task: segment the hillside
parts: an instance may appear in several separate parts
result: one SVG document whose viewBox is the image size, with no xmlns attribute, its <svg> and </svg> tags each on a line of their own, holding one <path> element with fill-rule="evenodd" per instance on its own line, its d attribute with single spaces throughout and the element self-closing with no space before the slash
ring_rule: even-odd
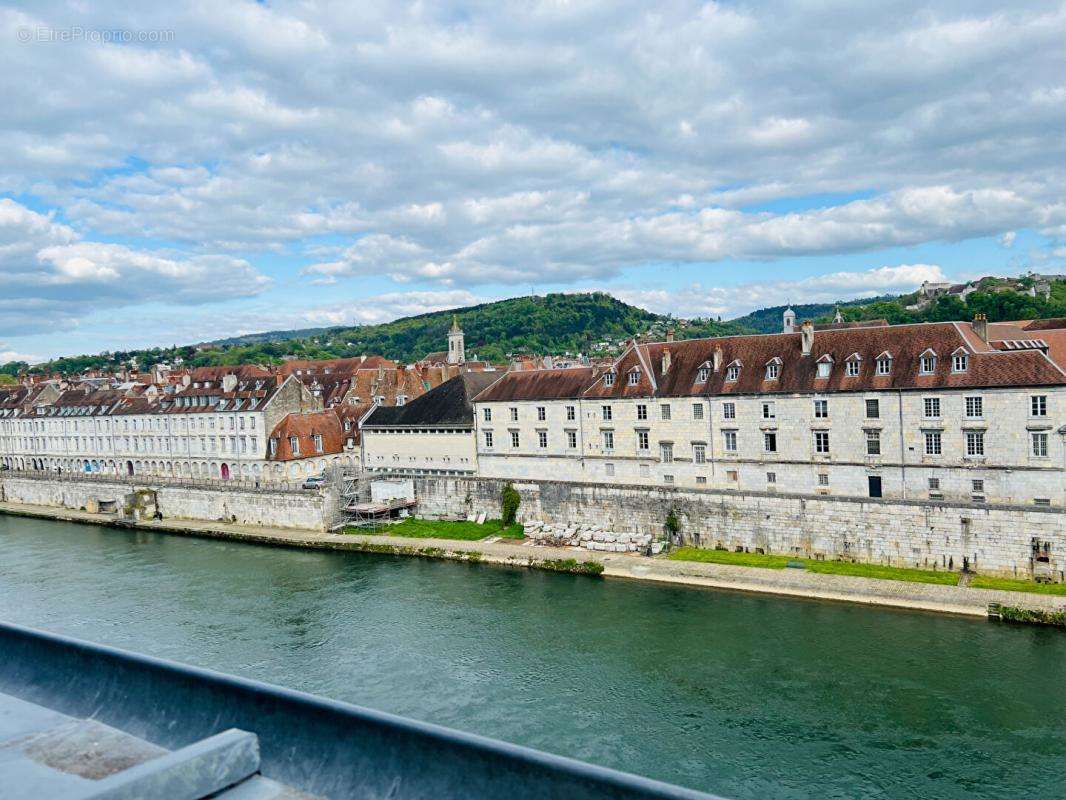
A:
<svg viewBox="0 0 1066 800">
<path fill-rule="evenodd" d="M 184 346 L 62 358 L 36 366 L 31 371 L 75 373 L 90 369 L 113 368 L 135 358 L 140 369 L 180 356 L 188 366 L 246 363 L 279 363 L 284 356 L 315 359 L 377 354 L 402 362 L 410 362 L 445 349 L 447 333 L 454 315 L 465 332 L 467 355 L 504 363 L 510 354 L 529 353 L 539 354 L 596 353 L 601 342 L 613 350 L 628 337 L 649 332 L 661 334 L 680 323 L 622 302 L 605 293 L 561 294 L 521 297 L 459 309 L 423 314 L 376 325 L 273 332 L 236 337 L 195 347 Z M 702 323 L 700 332 L 727 333 L 738 330 L 728 323 Z"/>
<path fill-rule="evenodd" d="M 1032 297 L 1027 292 L 1035 282 L 1029 278 L 1007 279 L 987 276 L 977 281 L 977 288 L 964 299 L 952 294 L 941 295 L 919 311 L 907 309 L 918 301 L 917 293 L 850 304 L 842 310 L 846 319 L 853 321 L 884 318 L 891 324 L 962 320 L 971 320 L 977 314 L 985 314 L 990 322 L 1013 320 L 1066 317 L 1066 280 L 1054 280 L 1050 282 L 1050 297 Z M 829 321 L 833 315 L 831 308 L 815 319 L 820 322 Z"/>
<path fill-rule="evenodd" d="M 854 300 L 842 300 L 834 303 L 798 304 L 792 306 L 798 320 L 811 319 L 819 319 L 826 316 L 832 317 L 838 307 L 843 310 L 855 306 L 864 306 L 877 302 L 890 302 L 896 299 L 895 295 L 886 295 L 875 298 Z M 753 331 L 764 333 L 775 333 L 781 331 L 784 312 L 788 306 L 781 305 L 757 310 L 731 321 L 734 325 Z"/>
</svg>

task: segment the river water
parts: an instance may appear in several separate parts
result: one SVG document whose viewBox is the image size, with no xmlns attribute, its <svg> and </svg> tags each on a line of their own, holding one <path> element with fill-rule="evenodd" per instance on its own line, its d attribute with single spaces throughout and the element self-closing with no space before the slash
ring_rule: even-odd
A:
<svg viewBox="0 0 1066 800">
<path fill-rule="evenodd" d="M 916 613 L 389 556 L 299 551 L 0 516 L 0 618 L 354 702 L 737 798 L 1062 798 L 1066 793 L 1066 633 Z"/>
</svg>

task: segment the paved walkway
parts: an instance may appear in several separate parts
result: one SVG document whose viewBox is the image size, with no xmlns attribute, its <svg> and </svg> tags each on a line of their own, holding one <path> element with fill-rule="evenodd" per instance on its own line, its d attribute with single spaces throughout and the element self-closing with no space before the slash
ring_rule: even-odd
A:
<svg viewBox="0 0 1066 800">
<path fill-rule="evenodd" d="M 171 519 L 127 525 L 109 514 L 92 514 L 78 510 L 0 502 L 0 512 L 33 517 L 129 527 L 178 534 L 290 547 L 347 550 L 370 550 L 465 560 L 474 552 L 482 563 L 537 567 L 539 562 L 552 559 L 571 559 L 603 563 L 605 576 L 629 579 L 763 593 L 822 600 L 831 600 L 986 617 L 989 602 L 1047 610 L 1066 610 L 1066 597 L 813 573 L 797 569 L 771 569 L 679 561 L 628 554 L 592 552 L 579 548 L 534 546 L 497 538 L 477 541 L 331 533 L 194 520 Z"/>
</svg>

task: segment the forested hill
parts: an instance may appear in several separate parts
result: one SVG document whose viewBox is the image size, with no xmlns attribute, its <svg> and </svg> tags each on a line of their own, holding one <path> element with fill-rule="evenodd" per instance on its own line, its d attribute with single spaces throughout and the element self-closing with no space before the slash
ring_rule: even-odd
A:
<svg viewBox="0 0 1066 800">
<path fill-rule="evenodd" d="M 733 324 L 748 330 L 763 333 L 776 333 L 782 331 L 783 315 L 788 305 L 781 305 L 757 310 L 746 315 L 732 320 Z M 791 306 L 799 321 L 806 319 L 820 319 L 827 315 L 832 317 L 838 307 L 848 316 L 846 309 L 855 306 L 864 306 L 874 302 L 896 300 L 895 296 L 888 295 L 875 298 L 840 301 L 835 303 L 799 304 Z"/>
<path fill-rule="evenodd" d="M 455 316 L 464 330 L 467 355 L 503 363 L 510 354 L 595 354 L 602 342 L 613 349 L 633 335 L 664 334 L 676 321 L 621 302 L 606 293 L 558 294 L 527 296 L 453 310 L 429 313 L 375 325 L 263 333 L 214 342 L 198 347 L 184 346 L 62 358 L 36 366 L 33 371 L 78 373 L 87 369 L 114 368 L 136 357 L 139 369 L 180 356 L 188 366 L 247 363 L 279 363 L 283 356 L 318 359 L 377 354 L 406 363 L 446 349 L 447 333 Z M 736 332 L 736 326 L 713 322 L 701 322 L 698 329 L 703 335 Z"/>
<path fill-rule="evenodd" d="M 923 322 L 972 320 L 975 314 L 984 314 L 992 322 L 1016 320 L 1066 317 L 1066 280 L 1054 280 L 1050 282 L 1051 293 L 1048 299 L 1039 294 L 1034 298 L 1027 293 L 1035 282 L 1029 277 L 1010 279 L 994 277 L 980 278 L 976 289 L 963 300 L 953 294 L 942 295 L 920 310 L 908 310 L 907 306 L 914 305 L 918 298 L 917 292 L 897 297 L 863 301 L 841 306 L 844 317 L 850 321 L 885 319 L 891 324 Z M 832 317 L 833 311 L 831 306 L 815 321 L 827 321 Z"/>
</svg>

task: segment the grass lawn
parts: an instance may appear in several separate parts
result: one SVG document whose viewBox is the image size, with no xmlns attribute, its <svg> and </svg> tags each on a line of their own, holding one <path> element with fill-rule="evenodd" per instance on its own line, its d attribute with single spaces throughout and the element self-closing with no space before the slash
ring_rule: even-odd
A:
<svg viewBox="0 0 1066 800">
<path fill-rule="evenodd" d="M 969 585 L 974 588 L 1014 591 L 1053 595 L 1066 595 L 1066 584 L 1060 583 L 1042 584 L 1027 580 L 1012 579 L 978 575 L 974 575 Z"/>
<path fill-rule="evenodd" d="M 492 536 L 514 539 L 521 539 L 524 535 L 523 526 L 517 523 L 503 528 L 500 520 L 488 520 L 482 525 L 467 521 L 448 521 L 419 519 L 410 517 L 397 524 L 385 526 L 375 532 L 384 535 L 418 538 L 435 538 L 473 541 Z M 367 533 L 356 528 L 347 528 L 346 533 Z"/>
<path fill-rule="evenodd" d="M 794 559 L 786 556 L 766 555 L 689 547 L 682 547 L 670 555 L 669 559 L 776 569 L 783 569 L 791 561 L 802 562 L 808 571 L 823 574 L 833 574 L 893 580 L 951 585 L 957 584 L 958 574 L 949 572 L 940 572 L 837 561 L 819 561 L 804 559 Z"/>
<path fill-rule="evenodd" d="M 778 569 L 784 568 L 791 559 L 785 556 L 767 555 L 690 547 L 682 547 L 669 555 L 670 560 L 694 561 L 698 562 Z"/>
</svg>

